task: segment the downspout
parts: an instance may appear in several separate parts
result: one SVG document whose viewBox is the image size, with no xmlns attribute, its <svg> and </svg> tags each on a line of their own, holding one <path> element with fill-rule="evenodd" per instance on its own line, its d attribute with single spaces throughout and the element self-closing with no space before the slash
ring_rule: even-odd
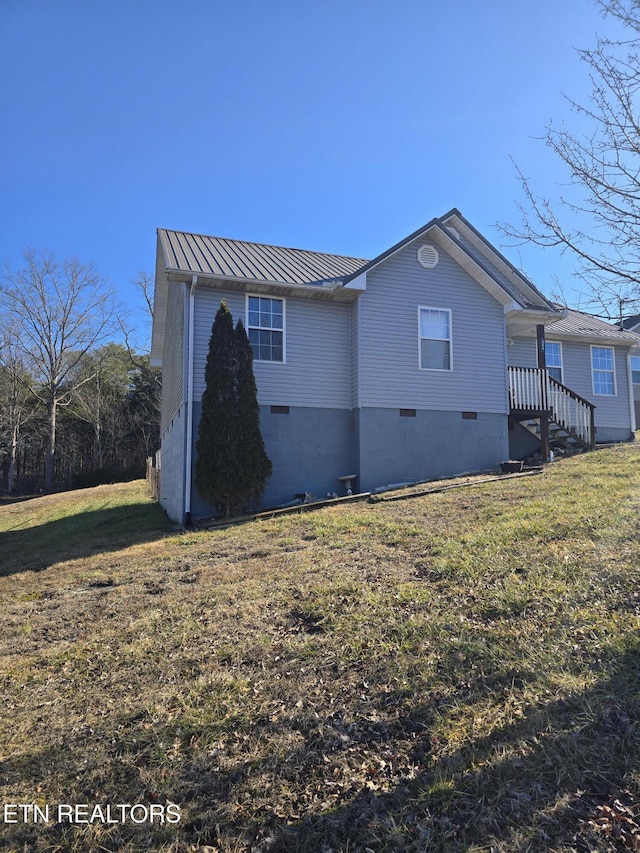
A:
<svg viewBox="0 0 640 853">
<path fill-rule="evenodd" d="M 633 375 L 631 363 L 631 349 L 629 349 L 626 356 L 627 370 L 628 387 L 630 411 L 630 422 L 632 435 L 634 433 L 637 427 L 635 412 L 634 387 L 633 382 Z"/>
<path fill-rule="evenodd" d="M 192 278 L 189 294 L 188 329 L 187 376 L 187 397 L 186 430 L 185 484 L 184 519 L 184 526 L 189 527 L 191 523 L 192 470 L 193 444 L 193 405 L 194 383 L 194 359 L 193 355 L 194 341 L 195 290 L 199 279 L 195 274 Z"/>
</svg>

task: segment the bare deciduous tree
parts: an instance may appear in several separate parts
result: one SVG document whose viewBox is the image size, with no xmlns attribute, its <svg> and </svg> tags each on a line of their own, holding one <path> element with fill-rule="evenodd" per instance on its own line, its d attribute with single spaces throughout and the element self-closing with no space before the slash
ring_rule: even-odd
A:
<svg viewBox="0 0 640 853">
<path fill-rule="evenodd" d="M 46 409 L 48 426 L 45 468 L 45 491 L 53 489 L 58 407 L 69 401 L 71 394 L 78 381 L 76 367 L 88 351 L 106 339 L 114 329 L 115 311 L 113 295 L 91 265 L 82 264 L 76 259 L 66 259 L 60 264 L 47 252 L 40 254 L 28 249 L 24 254 L 25 265 L 15 272 L 8 266 L 0 280 L 3 309 L 12 320 L 16 331 L 15 345 L 22 353 L 34 380 L 33 392 Z"/>
<path fill-rule="evenodd" d="M 128 428 L 128 417 L 123 423 L 123 416 L 127 414 L 125 404 L 130 384 L 129 370 L 130 361 L 127 349 L 121 344 L 112 342 L 97 348 L 87 354 L 79 366 L 79 372 L 74 383 L 71 407 L 74 416 L 89 425 L 93 433 L 93 462 L 98 471 L 115 457 L 119 439 L 123 438 Z"/>
<path fill-rule="evenodd" d="M 532 241 L 543 247 L 556 247 L 574 254 L 579 264 L 578 275 L 589 287 L 592 303 L 606 316 L 617 319 L 623 305 L 637 303 L 640 296 L 640 95 L 640 7 L 635 0 L 605 0 L 599 3 L 604 13 L 618 19 L 629 30 L 629 39 L 625 41 L 598 38 L 595 49 L 577 51 L 587 66 L 593 84 L 589 103 L 581 104 L 569 99 L 570 108 L 579 116 L 579 125 L 587 128 L 584 132 L 550 126 L 545 133 L 545 143 L 562 162 L 569 177 L 569 186 L 557 200 L 538 194 L 519 168 L 518 172 L 524 193 L 524 202 L 520 205 L 521 225 L 501 225 L 503 232 L 521 241 Z"/>
<path fill-rule="evenodd" d="M 0 440 L 5 449 L 7 460 L 7 490 L 9 494 L 13 493 L 18 448 L 26 426 L 34 414 L 30 390 L 31 386 L 31 377 L 27 369 L 24 355 L 17 345 L 17 335 L 13 324 L 9 320 L 0 331 Z"/>
<path fill-rule="evenodd" d="M 153 300 L 154 296 L 153 289 L 154 288 L 153 275 L 145 271 L 140 271 L 133 280 L 133 284 L 139 291 L 143 298 L 146 309 L 150 318 L 153 319 Z"/>
</svg>

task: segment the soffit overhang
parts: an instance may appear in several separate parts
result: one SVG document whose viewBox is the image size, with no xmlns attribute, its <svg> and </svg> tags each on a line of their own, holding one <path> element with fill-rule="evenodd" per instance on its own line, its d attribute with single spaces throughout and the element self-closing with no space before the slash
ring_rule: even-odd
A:
<svg viewBox="0 0 640 853">
<path fill-rule="evenodd" d="M 251 278 L 231 278 L 224 276 L 205 275 L 197 274 L 197 285 L 205 285 L 216 289 L 271 294 L 283 297 L 290 296 L 328 301 L 353 302 L 359 297 L 361 291 L 353 290 L 348 290 L 343 287 L 341 280 L 335 280 L 314 284 L 293 284 L 285 282 L 264 281 Z M 188 279 L 182 271 L 176 270 L 167 270 L 167 279 L 171 282 L 183 282 Z"/>
<path fill-rule="evenodd" d="M 537 326 L 542 325 L 549 329 L 553 329 L 553 324 L 563 319 L 567 315 L 566 311 L 557 310 L 552 312 L 535 309 L 512 308 L 508 308 L 505 312 L 506 335 L 508 339 L 520 336 L 524 337 L 535 336 Z"/>
</svg>

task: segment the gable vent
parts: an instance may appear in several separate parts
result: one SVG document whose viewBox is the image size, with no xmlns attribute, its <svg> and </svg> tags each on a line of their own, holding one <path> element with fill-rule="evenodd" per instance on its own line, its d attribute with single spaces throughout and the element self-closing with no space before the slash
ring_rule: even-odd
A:
<svg viewBox="0 0 640 853">
<path fill-rule="evenodd" d="M 434 246 L 429 244 L 425 244 L 420 246 L 417 252 L 417 259 L 419 264 L 426 269 L 434 269 L 438 263 L 439 258 L 438 253 Z"/>
<path fill-rule="evenodd" d="M 447 225 L 446 229 L 452 236 L 458 240 L 460 240 L 460 235 L 456 228 L 453 226 Z"/>
</svg>

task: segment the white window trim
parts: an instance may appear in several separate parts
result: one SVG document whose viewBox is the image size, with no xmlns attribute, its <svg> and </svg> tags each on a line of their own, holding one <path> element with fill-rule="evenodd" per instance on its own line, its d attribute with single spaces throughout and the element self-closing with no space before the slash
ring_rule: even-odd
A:
<svg viewBox="0 0 640 853">
<path fill-rule="evenodd" d="M 631 384 L 634 385 L 640 385 L 640 383 L 633 382 L 633 374 L 634 370 L 633 365 L 633 359 L 635 358 L 640 359 L 640 354 L 637 355 L 631 354 L 629 356 L 629 366 L 631 378 Z"/>
<path fill-rule="evenodd" d="M 561 378 L 560 379 L 561 384 L 566 384 L 564 381 L 564 370 L 563 349 L 562 342 L 558 341 L 550 341 L 552 340 L 546 342 L 546 345 L 550 343 L 559 346 L 560 358 L 560 366 L 559 364 Z M 547 369 L 549 366 L 547 364 Z"/>
<path fill-rule="evenodd" d="M 452 340 L 453 336 L 452 321 L 452 313 L 451 309 L 432 306 L 423 306 L 418 306 L 417 316 L 418 314 L 418 366 L 421 371 L 440 374 L 450 374 L 453 370 L 453 345 Z M 421 334 L 421 311 L 428 310 L 446 312 L 449 316 L 449 339 L 441 339 L 423 338 Z M 427 368 L 422 366 L 422 356 L 421 341 L 424 340 L 448 340 L 449 344 L 449 368 Z"/>
<path fill-rule="evenodd" d="M 286 363 L 286 327 L 287 323 L 286 312 L 286 297 L 274 296 L 269 294 L 251 293 L 246 293 L 245 300 L 245 327 L 248 337 L 250 328 L 249 323 L 249 301 L 250 297 L 262 299 L 276 299 L 281 301 L 283 310 L 282 314 L 283 318 L 283 326 L 282 330 L 283 340 L 283 357 L 281 361 L 273 360 L 265 360 L 254 357 L 254 363 L 280 365 Z M 251 328 L 260 329 L 263 327 L 251 326 Z M 274 331 L 272 328 L 268 331 Z"/>
<path fill-rule="evenodd" d="M 592 381 L 592 389 L 594 396 L 604 397 L 608 398 L 617 397 L 617 383 L 615 357 L 615 348 L 611 346 L 594 345 L 592 344 L 590 348 L 591 369 Z M 612 351 L 612 371 L 597 371 L 594 369 L 593 354 L 593 349 L 607 349 Z M 602 394 L 595 391 L 595 372 L 612 372 L 613 376 L 613 394 Z"/>
</svg>

